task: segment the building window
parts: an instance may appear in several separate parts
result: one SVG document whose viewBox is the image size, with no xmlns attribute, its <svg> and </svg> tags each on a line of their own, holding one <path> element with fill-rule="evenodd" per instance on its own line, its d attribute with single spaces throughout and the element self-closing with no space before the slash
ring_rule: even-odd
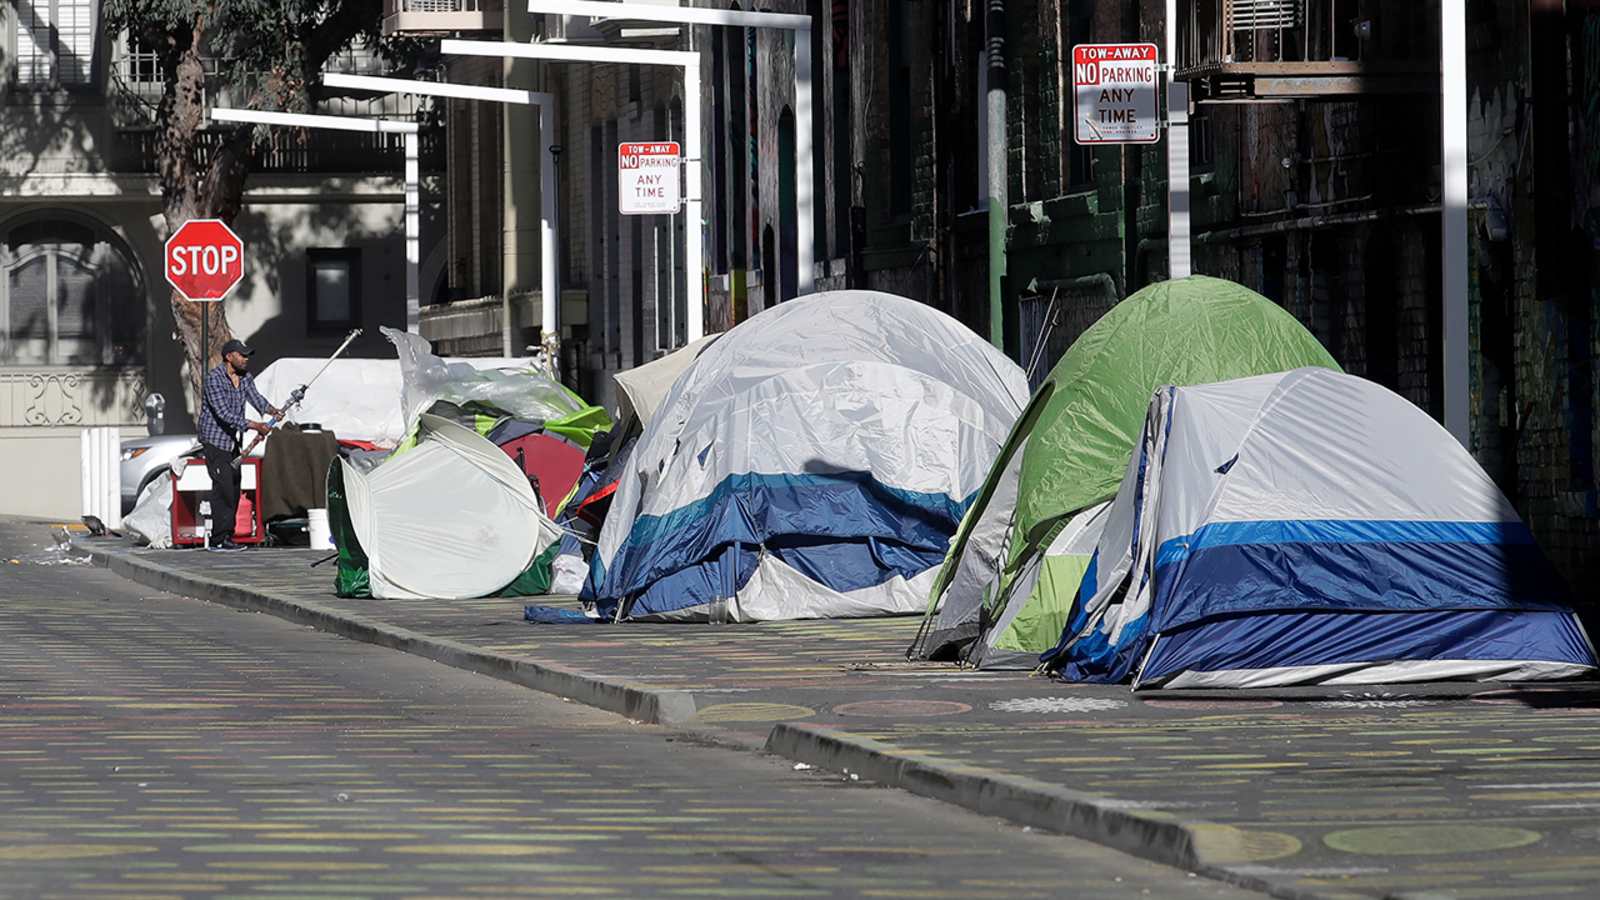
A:
<svg viewBox="0 0 1600 900">
<path fill-rule="evenodd" d="M 1202 171 L 1213 169 L 1215 165 L 1213 127 L 1212 117 L 1208 107 L 1202 105 L 1198 113 L 1190 117 L 1189 132 L 1191 170 Z"/>
<path fill-rule="evenodd" d="M 92 84 L 94 50 L 96 41 L 96 4 L 90 0 L 34 0 L 16 3 L 17 17 L 15 44 L 16 86 L 26 90 L 44 90 L 87 87 Z"/>
<path fill-rule="evenodd" d="M 313 249 L 308 252 L 308 287 L 307 291 L 308 331 L 312 333 L 336 332 L 359 326 L 360 306 L 359 249 Z"/>
<path fill-rule="evenodd" d="M 135 34 L 125 33 L 119 40 L 112 56 L 111 65 L 113 77 L 119 88 L 153 100 L 159 98 L 164 86 L 164 77 L 157 54 Z"/>
<path fill-rule="evenodd" d="M 52 365 L 133 365 L 142 360 L 144 309 L 126 257 L 89 226 L 46 217 L 10 227 L 0 248 L 0 365 L 29 366 Z"/>
</svg>

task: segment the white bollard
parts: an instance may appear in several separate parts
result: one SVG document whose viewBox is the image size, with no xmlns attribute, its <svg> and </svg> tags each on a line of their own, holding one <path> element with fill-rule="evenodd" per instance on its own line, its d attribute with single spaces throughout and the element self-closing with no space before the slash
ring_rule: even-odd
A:
<svg viewBox="0 0 1600 900">
<path fill-rule="evenodd" d="M 82 501 L 83 515 L 95 515 L 109 528 L 121 528 L 121 500 L 120 469 L 121 443 L 120 432 L 116 427 L 84 428 L 80 438 L 81 455 Z"/>
</svg>

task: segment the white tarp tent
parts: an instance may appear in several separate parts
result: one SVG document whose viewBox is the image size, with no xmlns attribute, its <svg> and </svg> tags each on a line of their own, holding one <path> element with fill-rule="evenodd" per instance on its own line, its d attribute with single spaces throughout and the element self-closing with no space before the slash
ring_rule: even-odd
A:
<svg viewBox="0 0 1600 900">
<path fill-rule="evenodd" d="M 631 415 L 636 416 L 641 426 L 648 425 L 655 411 L 664 400 L 679 376 L 693 364 L 705 346 L 718 338 L 721 334 L 712 334 L 695 340 L 659 359 L 612 375 L 617 388 L 618 410 L 617 423 L 625 423 Z"/>
<path fill-rule="evenodd" d="M 544 514 L 526 476 L 500 448 L 470 429 L 425 413 L 418 418 L 418 444 L 365 475 L 355 466 L 340 464 L 349 524 L 365 554 L 371 595 L 380 598 L 464 598 L 490 595 L 510 584 L 559 538 L 559 530 Z"/>
</svg>

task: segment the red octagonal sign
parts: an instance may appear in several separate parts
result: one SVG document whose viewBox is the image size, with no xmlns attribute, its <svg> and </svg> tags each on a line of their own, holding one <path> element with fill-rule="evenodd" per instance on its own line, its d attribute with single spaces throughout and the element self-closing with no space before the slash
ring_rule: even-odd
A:
<svg viewBox="0 0 1600 900">
<path fill-rule="evenodd" d="M 189 301 L 214 301 L 222 299 L 242 278 L 242 242 L 224 222 L 212 219 L 198 219 L 185 222 L 166 242 L 164 264 L 166 279 Z"/>
</svg>

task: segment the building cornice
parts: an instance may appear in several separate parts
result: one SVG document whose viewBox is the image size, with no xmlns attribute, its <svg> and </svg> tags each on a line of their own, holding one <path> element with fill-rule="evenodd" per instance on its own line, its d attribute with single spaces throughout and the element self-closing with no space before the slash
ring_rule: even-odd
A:
<svg viewBox="0 0 1600 900">
<path fill-rule="evenodd" d="M 0 175 L 0 199 L 45 199 L 120 198 L 144 200 L 161 196 L 155 176 L 139 174 L 90 173 L 35 173 Z"/>
</svg>

